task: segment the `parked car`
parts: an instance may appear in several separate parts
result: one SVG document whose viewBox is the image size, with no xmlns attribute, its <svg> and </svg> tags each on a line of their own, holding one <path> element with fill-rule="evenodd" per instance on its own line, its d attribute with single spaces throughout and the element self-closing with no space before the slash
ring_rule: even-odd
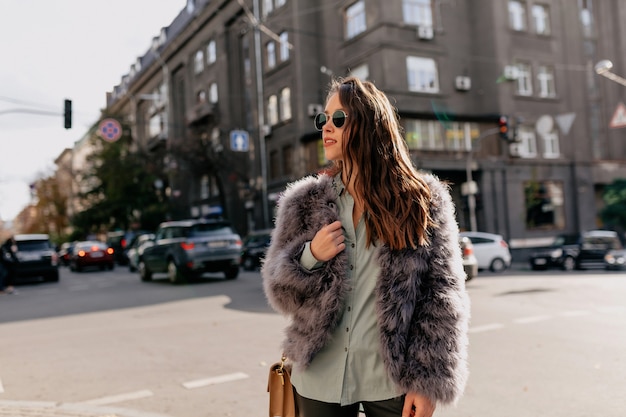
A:
<svg viewBox="0 0 626 417">
<path fill-rule="evenodd" d="M 460 236 L 469 238 L 473 245 L 474 254 L 478 262 L 478 270 L 489 270 L 493 272 L 501 272 L 510 267 L 512 258 L 508 244 L 501 235 L 482 232 L 461 232 Z"/>
<path fill-rule="evenodd" d="M 241 265 L 244 270 L 253 270 L 261 266 L 261 262 L 265 255 L 270 244 L 272 229 L 263 229 L 265 230 L 254 231 L 249 233 L 244 240 L 241 255 Z"/>
<path fill-rule="evenodd" d="M 60 247 L 58 253 L 60 263 L 65 266 L 69 266 L 69 262 L 71 255 L 71 253 L 76 242 L 64 242 Z"/>
<path fill-rule="evenodd" d="M 101 269 L 114 269 L 115 264 L 114 249 L 105 243 L 98 241 L 83 241 L 75 243 L 72 253 L 69 266 L 72 271 L 81 271 L 86 268 L 91 267 L 95 267 Z"/>
<path fill-rule="evenodd" d="M 234 279 L 238 277 L 242 242 L 240 235 L 234 229 L 229 221 L 218 219 L 191 219 L 193 220 L 173 221 L 162 223 L 157 230 L 151 244 L 147 244 L 139 258 L 138 268 L 142 281 L 152 280 L 153 273 L 166 273 L 171 283 L 181 283 L 192 277 L 198 277 L 207 272 L 224 272 L 226 279 Z"/>
<path fill-rule="evenodd" d="M 17 234 L 3 243 L 1 252 L 7 263 L 9 271 L 14 281 L 17 282 L 34 278 L 38 278 L 47 281 L 55 282 L 59 280 L 59 273 L 58 269 L 59 259 L 54 247 L 47 234 Z M 9 255 L 10 250 L 14 256 Z"/>
<path fill-rule="evenodd" d="M 463 237 L 459 236 L 459 242 L 463 257 L 464 270 L 466 274 L 466 282 L 472 279 L 478 275 L 478 262 L 474 254 L 473 245 L 471 241 L 468 237 Z"/>
<path fill-rule="evenodd" d="M 622 245 L 616 232 L 604 230 L 592 230 L 583 233 L 571 235 L 559 235 L 549 247 L 539 249 L 531 254 L 529 261 L 531 269 L 536 270 L 552 268 L 559 268 L 568 271 L 576 269 L 595 268 L 606 268 L 606 263 L 605 256 L 612 249 L 617 250 L 621 249 Z"/>
<path fill-rule="evenodd" d="M 135 237 L 141 234 L 150 233 L 149 231 L 141 231 L 132 230 L 128 231 L 112 231 L 107 233 L 106 243 L 114 250 L 115 254 L 115 261 L 120 265 L 127 265 L 128 261 L 126 249 Z"/>
<path fill-rule="evenodd" d="M 608 251 L 604 258 L 604 264 L 606 270 L 626 270 L 626 249 L 616 249 Z"/>
<path fill-rule="evenodd" d="M 143 252 L 143 250 L 147 244 L 150 244 L 150 240 L 154 240 L 155 235 L 152 233 L 144 233 L 136 236 L 133 240 L 128 247 L 126 251 L 126 257 L 128 260 L 128 266 L 131 273 L 137 271 L 140 256 Z"/>
</svg>

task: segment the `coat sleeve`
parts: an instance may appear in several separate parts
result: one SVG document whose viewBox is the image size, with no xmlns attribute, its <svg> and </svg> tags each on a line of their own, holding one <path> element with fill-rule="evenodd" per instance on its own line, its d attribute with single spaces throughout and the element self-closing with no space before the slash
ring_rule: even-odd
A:
<svg viewBox="0 0 626 417">
<path fill-rule="evenodd" d="M 385 357 L 392 377 L 404 392 L 418 392 L 441 404 L 456 403 L 463 392 L 468 376 L 467 358 L 469 307 L 469 300 L 465 288 L 465 277 L 453 204 L 447 186 L 432 177 L 428 178 L 431 194 L 431 216 L 436 226 L 430 229 L 428 246 L 419 248 L 410 255 L 406 253 L 389 257 L 388 266 L 392 271 L 398 264 L 415 265 L 409 277 L 398 270 L 396 276 L 401 278 L 389 282 L 381 289 L 383 293 L 395 294 L 397 303 L 384 303 L 383 317 L 391 318 L 381 321 L 381 332 Z"/>
</svg>

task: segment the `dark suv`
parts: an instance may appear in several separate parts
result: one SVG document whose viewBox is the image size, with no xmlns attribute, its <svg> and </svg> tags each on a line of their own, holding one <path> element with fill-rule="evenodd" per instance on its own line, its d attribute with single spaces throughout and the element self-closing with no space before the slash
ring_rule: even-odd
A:
<svg viewBox="0 0 626 417">
<path fill-rule="evenodd" d="M 241 254 L 241 265 L 245 270 L 250 271 L 260 267 L 263 258 L 264 258 L 271 241 L 271 229 L 264 230 L 261 230 L 250 232 L 250 234 L 245 238 Z"/>
<path fill-rule="evenodd" d="M 241 237 L 236 233 L 229 221 L 213 219 L 194 219 L 192 220 L 174 221 L 162 223 L 157 230 L 154 238 L 151 242 L 147 242 L 139 259 L 138 268 L 142 280 L 147 281 L 152 279 L 153 273 L 166 273 L 172 283 L 184 282 L 189 278 L 201 276 L 204 272 L 224 272 L 226 279 L 235 279 L 239 273 L 239 264 L 242 245 Z"/>
<path fill-rule="evenodd" d="M 582 269 L 590 267 L 595 268 L 604 267 L 604 257 L 609 250 L 614 249 L 620 249 L 622 246 L 620 241 L 616 232 L 603 230 L 592 230 L 581 234 L 557 236 L 552 244 L 548 247 L 540 249 L 533 253 L 529 259 L 531 269 L 536 270 L 552 268 L 559 268 L 565 270 Z"/>
<path fill-rule="evenodd" d="M 50 281 L 55 282 L 59 280 L 59 272 L 58 267 L 59 259 L 54 247 L 50 241 L 48 234 L 18 234 L 13 237 L 13 240 L 9 239 L 2 245 L 2 254 L 9 268 L 9 272 L 12 276 L 14 282 L 20 281 L 31 278 L 41 278 L 46 281 Z"/>
</svg>

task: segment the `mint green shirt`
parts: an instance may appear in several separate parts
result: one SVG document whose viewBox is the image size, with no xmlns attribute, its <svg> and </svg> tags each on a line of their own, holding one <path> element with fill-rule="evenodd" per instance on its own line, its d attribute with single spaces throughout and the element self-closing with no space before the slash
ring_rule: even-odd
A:
<svg viewBox="0 0 626 417">
<path fill-rule="evenodd" d="M 292 374 L 292 382 L 299 394 L 307 398 L 325 402 L 347 405 L 363 401 L 379 401 L 394 398 L 402 394 L 388 376 L 380 352 L 380 343 L 375 306 L 375 287 L 380 268 L 376 261 L 377 246 L 366 247 L 366 228 L 362 216 L 355 230 L 353 225 L 352 216 L 354 201 L 352 197 L 345 189 L 340 179 L 336 177 L 335 182 L 338 195 L 339 216 L 343 227 L 348 261 L 347 274 L 351 290 L 348 292 L 341 321 L 335 331 L 329 344 L 320 351 L 306 370 L 293 369 Z M 324 265 L 315 259 L 311 252 L 309 242 L 305 247 L 300 260 L 301 265 L 310 270 Z"/>
</svg>

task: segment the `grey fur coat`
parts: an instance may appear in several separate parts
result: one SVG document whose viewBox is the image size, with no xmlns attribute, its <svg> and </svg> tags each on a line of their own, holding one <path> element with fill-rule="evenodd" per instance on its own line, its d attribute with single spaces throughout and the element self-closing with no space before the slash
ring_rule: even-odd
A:
<svg viewBox="0 0 626 417">
<path fill-rule="evenodd" d="M 413 391 L 422 393 L 433 401 L 444 404 L 456 402 L 462 393 L 468 376 L 467 361 L 467 329 L 469 317 L 469 301 L 465 288 L 465 276 L 458 238 L 458 228 L 454 215 L 454 207 L 447 187 L 432 175 L 424 175 L 431 191 L 431 216 L 439 227 L 430 231 L 430 245 L 415 249 L 391 250 L 384 244 L 378 251 L 377 256 L 381 269 L 376 286 L 376 304 L 381 353 L 387 370 L 393 381 L 405 392 Z M 283 345 L 284 353 L 293 360 L 296 366 L 307 367 L 329 340 L 343 313 L 343 305 L 348 286 L 346 275 L 347 258 L 343 251 L 320 268 L 310 271 L 300 267 L 299 258 L 305 242 L 310 241 L 321 227 L 338 219 L 337 206 L 337 194 L 331 177 L 323 174 L 316 177 L 307 177 L 289 185 L 279 201 L 276 222 L 271 241 L 262 269 L 263 285 L 269 303 L 275 310 L 288 316 L 290 320 Z"/>
</svg>

